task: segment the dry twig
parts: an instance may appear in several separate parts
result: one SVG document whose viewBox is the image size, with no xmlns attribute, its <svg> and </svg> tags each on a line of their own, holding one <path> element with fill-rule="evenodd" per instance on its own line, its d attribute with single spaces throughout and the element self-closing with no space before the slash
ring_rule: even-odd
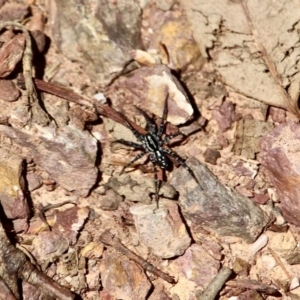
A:
<svg viewBox="0 0 300 300">
<path fill-rule="evenodd" d="M 32 51 L 32 47 L 31 38 L 29 33 L 27 29 L 21 24 L 17 22 L 7 21 L 0 23 L 0 30 L 6 27 L 10 26 L 15 27 L 21 30 L 25 37 L 26 42 L 26 46 L 24 51 L 22 60 L 23 68 L 23 72 L 28 99 L 29 105 L 32 109 L 31 114 L 32 112 L 32 122 L 45 126 L 45 125 L 49 124 L 50 120 L 49 117 L 44 110 L 40 106 L 38 97 L 32 78 L 32 58 L 33 56 Z"/>
<path fill-rule="evenodd" d="M 138 264 L 145 270 L 152 273 L 168 282 L 172 284 L 176 283 L 174 278 L 156 268 L 152 265 L 136 254 L 128 249 L 122 244 L 120 240 L 108 231 L 106 231 L 101 234 L 100 239 L 101 242 L 107 245 L 112 246 L 117 250 L 128 257 L 130 259 L 134 261 Z"/>
<path fill-rule="evenodd" d="M 197 299 L 202 300 L 214 300 L 221 289 L 232 273 L 232 270 L 227 267 L 223 266 L 219 272 L 215 277 L 209 284 L 204 291 L 196 296 Z"/>
<path fill-rule="evenodd" d="M 23 252 L 12 245 L 7 236 L 1 222 L 0 223 L 0 299 L 20 299 L 21 297 L 19 293 L 18 279 L 22 279 L 35 286 L 42 288 L 43 292 L 52 296 L 56 299 L 67 300 L 75 299 L 75 295 L 68 289 L 62 286 L 40 271 L 31 263 Z"/>
<path fill-rule="evenodd" d="M 276 253 L 269 247 L 268 248 L 269 251 L 276 261 L 280 266 L 286 275 L 289 280 L 291 280 L 292 279 L 290 275 L 282 262 Z"/>
<path fill-rule="evenodd" d="M 37 79 L 33 79 L 36 86 L 40 91 L 48 93 L 59 97 L 71 102 L 94 109 L 99 114 L 109 118 L 117 122 L 126 126 L 126 119 L 138 132 L 142 134 L 146 134 L 146 130 L 139 126 L 133 122 L 125 118 L 117 111 L 110 106 L 101 104 L 94 100 L 87 98 L 75 93 L 68 89 L 60 86 Z"/>
</svg>

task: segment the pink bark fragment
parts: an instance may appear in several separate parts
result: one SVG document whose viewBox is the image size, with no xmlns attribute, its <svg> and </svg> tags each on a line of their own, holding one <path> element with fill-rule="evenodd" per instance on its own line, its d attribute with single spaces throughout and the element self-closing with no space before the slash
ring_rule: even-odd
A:
<svg viewBox="0 0 300 300">
<path fill-rule="evenodd" d="M 274 129 L 261 140 L 261 149 L 260 160 L 262 164 L 267 170 L 272 184 L 276 187 L 281 203 L 280 204 L 284 218 L 289 222 L 299 226 L 300 224 L 300 189 L 299 191 L 300 180 L 300 125 L 294 122 L 290 122 L 279 125 Z"/>
</svg>

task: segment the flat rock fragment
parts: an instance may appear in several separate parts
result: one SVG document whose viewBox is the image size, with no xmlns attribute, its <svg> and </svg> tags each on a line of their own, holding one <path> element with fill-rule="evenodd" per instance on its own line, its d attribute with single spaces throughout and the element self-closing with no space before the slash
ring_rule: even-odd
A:
<svg viewBox="0 0 300 300">
<path fill-rule="evenodd" d="M 207 167 L 194 158 L 186 160 L 187 165 L 189 165 L 200 182 L 202 189 L 185 169 L 181 167 L 173 171 L 173 176 L 169 182 L 176 187 L 180 195 L 179 199 L 179 203 L 182 213 L 186 220 L 190 221 L 195 227 L 202 226 L 211 230 L 216 231 L 219 235 L 226 236 L 234 236 L 239 237 L 249 242 L 254 242 L 266 224 L 268 219 L 262 210 L 255 204 L 247 198 L 239 194 L 235 191 L 227 187 L 220 182 Z"/>
<path fill-rule="evenodd" d="M 58 129 L 47 127 L 36 127 L 34 134 L 26 132 L 6 126 L 0 124 L 0 134 L 8 137 L 12 139 L 18 144 L 29 149 L 32 153 L 35 162 L 39 165 L 62 187 L 69 191 L 73 191 L 80 196 L 86 196 L 97 180 L 98 171 L 95 165 L 97 149 L 97 141 L 86 131 L 82 131 L 72 125 L 65 126 L 64 128 Z"/>
<path fill-rule="evenodd" d="M 21 21 L 28 15 L 29 11 L 29 6 L 25 4 L 19 3 L 13 3 L 15 2 L 10 3 L 6 1 L 3 2 L 7 2 L 1 7 L 0 12 L 0 20 L 3 21 Z"/>
<path fill-rule="evenodd" d="M 23 172 L 23 158 L 12 152 L 3 148 L 0 148 L 0 199 L 1 205 L 7 218 L 12 219 L 26 219 L 29 215 L 29 209 L 24 193 L 24 180 L 22 172 Z"/>
<path fill-rule="evenodd" d="M 241 118 L 241 116 L 236 114 L 234 110 L 235 110 L 234 104 L 230 101 L 225 101 L 224 103 L 212 112 L 212 114 L 214 118 L 218 123 L 219 127 L 222 132 L 224 132 L 231 128 L 233 123 L 239 118 Z"/>
<path fill-rule="evenodd" d="M 116 299 L 132 300 L 133 299 L 140 300 L 144 300 L 149 292 L 151 285 L 143 269 L 138 265 L 124 256 L 118 257 L 115 252 L 111 253 L 105 252 L 101 265 L 100 269 L 101 277 L 101 281 L 105 291 Z"/>
<path fill-rule="evenodd" d="M 1 48 L 0 53 L 0 78 L 3 78 L 9 75 L 15 68 L 17 63 L 21 60 L 25 46 L 25 39 L 24 35 L 20 34 L 18 34 L 9 41 L 4 44 Z"/>
<path fill-rule="evenodd" d="M 130 212 L 132 213 L 136 228 L 141 242 L 152 249 L 154 254 L 162 258 L 170 258 L 175 256 L 182 255 L 191 243 L 191 239 L 181 218 L 179 213 L 177 204 L 171 201 L 163 200 L 165 201 L 159 200 L 159 207 L 157 210 L 156 204 L 146 205 L 139 204 L 131 207 Z"/>
<path fill-rule="evenodd" d="M 26 176 L 27 183 L 28 185 L 28 189 L 29 191 L 33 191 L 41 187 L 43 183 L 41 177 L 35 173 L 27 173 Z"/>
<path fill-rule="evenodd" d="M 237 122 L 237 128 L 235 134 L 235 139 L 236 139 L 234 147 L 234 151 L 235 155 L 240 155 L 246 158 L 251 159 L 255 159 L 256 155 L 260 150 L 260 146 L 259 145 L 261 137 L 267 134 L 273 128 L 273 124 L 268 122 L 251 119 L 245 119 Z"/>
<path fill-rule="evenodd" d="M 131 174 L 132 175 L 125 174 L 120 175 L 122 176 L 111 177 L 106 185 L 108 187 L 112 189 L 117 192 L 120 196 L 124 196 L 127 200 L 149 204 L 152 202 L 151 195 L 155 193 L 154 180 L 151 178 L 144 176 L 138 176 Z M 169 198 L 174 198 L 177 193 L 175 189 L 170 185 L 168 183 L 164 183 L 159 191 L 159 195 Z"/>
<path fill-rule="evenodd" d="M 262 138 L 261 143 L 261 147 L 260 160 L 262 164 L 268 171 L 269 176 L 272 183 L 275 186 L 279 196 L 281 209 L 285 220 L 298 226 L 300 225 L 300 193 L 299 189 L 300 179 L 300 138 L 300 127 L 298 123 L 288 122 L 277 126 L 267 135 Z"/>
<path fill-rule="evenodd" d="M 132 101 L 136 106 L 149 111 L 160 117 L 162 116 L 165 100 L 168 94 L 168 110 L 167 121 L 175 125 L 183 124 L 191 118 L 193 114 L 193 108 L 184 89 L 178 80 L 172 74 L 170 69 L 164 65 L 156 65 L 151 67 L 142 67 L 130 73 L 130 76 L 122 78 L 116 82 L 114 88 L 126 92 L 130 91 L 130 96 L 121 98 L 123 96 L 116 93 L 112 97 L 112 101 L 117 108 L 121 111 L 126 112 L 126 116 L 132 114 Z M 127 115 L 126 110 L 127 106 L 130 110 Z"/>
<path fill-rule="evenodd" d="M 103 210 L 117 210 L 119 206 L 119 204 L 123 201 L 123 197 L 116 193 L 118 192 L 114 191 L 116 190 L 110 189 L 107 191 L 106 191 L 105 195 L 100 195 L 102 196 L 97 197 L 97 200 L 96 207 L 100 207 Z"/>
<path fill-rule="evenodd" d="M 34 254 L 38 261 L 41 262 L 50 262 L 55 260 L 61 256 L 67 250 L 69 246 L 69 242 L 67 238 L 62 236 L 60 233 L 53 232 L 48 231 L 46 232 L 41 232 L 33 241 Z"/>
<path fill-rule="evenodd" d="M 131 61 L 130 50 L 141 48 L 140 37 L 141 9 L 138 2 L 132 0 L 124 1 L 97 1 L 95 5 L 91 5 L 89 1 L 85 0 L 78 5 L 77 1 L 73 0 L 57 0 L 50 3 L 49 10 L 49 23 L 51 23 L 52 36 L 59 50 L 69 59 L 81 62 L 85 69 L 93 80 L 102 85 L 111 82 L 113 78 L 119 75 L 126 65 Z"/>
<path fill-rule="evenodd" d="M 20 94 L 20 92 L 16 87 L 13 82 L 14 81 L 8 80 L 0 79 L 0 88 L 1 92 L 0 99 L 5 101 L 10 102 L 17 100 Z"/>
<path fill-rule="evenodd" d="M 220 263 L 210 256 L 201 246 L 197 244 L 192 244 L 186 251 L 183 256 L 182 256 L 177 259 L 177 263 L 181 272 L 190 280 L 196 283 L 199 287 L 205 288 L 217 274 L 220 267 Z"/>
<path fill-rule="evenodd" d="M 58 213 L 56 216 L 56 221 L 52 228 L 53 232 L 58 232 L 69 240 L 70 244 L 74 244 L 77 240 L 78 231 L 81 229 L 89 214 L 89 209 L 87 208 L 80 208 L 76 206 Z"/>
<path fill-rule="evenodd" d="M 204 57 L 202 56 L 199 48 L 193 37 L 192 32 L 185 15 L 183 12 L 175 11 L 170 11 L 163 15 L 159 21 L 157 13 L 151 14 L 149 22 L 152 26 L 152 30 L 156 33 L 151 35 L 150 45 L 149 48 L 158 49 L 164 63 L 174 70 L 185 70 L 189 68 L 194 69 L 200 69 L 204 62 Z"/>
</svg>

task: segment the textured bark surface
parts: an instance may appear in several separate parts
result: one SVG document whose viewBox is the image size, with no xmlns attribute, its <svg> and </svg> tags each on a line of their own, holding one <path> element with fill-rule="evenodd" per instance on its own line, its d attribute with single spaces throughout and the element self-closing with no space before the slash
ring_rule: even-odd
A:
<svg viewBox="0 0 300 300">
<path fill-rule="evenodd" d="M 299 226 L 300 224 L 300 189 L 299 191 L 300 177 L 300 128 L 299 124 L 290 122 L 278 126 L 261 140 L 261 149 L 260 160 L 264 167 L 269 171 L 268 173 L 271 181 L 276 188 L 280 198 L 280 206 L 284 217 L 287 221 Z"/>
</svg>

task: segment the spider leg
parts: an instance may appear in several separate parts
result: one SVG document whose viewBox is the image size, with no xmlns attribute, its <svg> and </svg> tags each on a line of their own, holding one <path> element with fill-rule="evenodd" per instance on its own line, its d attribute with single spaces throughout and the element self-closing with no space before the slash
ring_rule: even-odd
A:
<svg viewBox="0 0 300 300">
<path fill-rule="evenodd" d="M 160 145 L 166 144 L 175 137 L 179 135 L 182 135 L 182 133 L 180 132 L 177 133 L 172 135 L 168 135 L 165 137 L 166 138 L 162 140 L 160 144 L 162 144 Z"/>
<path fill-rule="evenodd" d="M 136 161 L 143 157 L 146 153 L 147 155 L 147 152 L 145 151 L 138 154 L 138 155 L 123 167 L 120 173 L 120 175 L 122 175 L 125 169 L 131 165 Z"/>
<path fill-rule="evenodd" d="M 200 187 L 203 191 L 203 189 L 201 185 L 191 168 L 185 163 L 183 159 L 178 156 L 177 154 L 170 150 L 169 149 L 161 148 L 162 152 L 163 152 L 169 155 L 175 159 L 179 164 L 185 168 L 196 182 Z"/>
<path fill-rule="evenodd" d="M 124 120 L 126 124 L 126 125 L 132 132 L 136 138 L 140 141 L 144 140 L 143 139 L 143 135 L 138 132 L 128 121 L 126 117 L 120 113 L 120 114 Z"/>
<path fill-rule="evenodd" d="M 116 140 L 111 143 L 118 143 L 131 147 L 139 149 L 143 148 L 143 146 L 144 145 L 133 142 L 122 139 L 118 140 Z"/>
<path fill-rule="evenodd" d="M 155 125 L 151 119 L 143 110 L 138 107 L 135 108 L 144 116 L 144 117 L 147 123 L 147 128 L 149 128 L 149 132 L 154 135 L 156 134 L 156 129 Z"/>
<path fill-rule="evenodd" d="M 158 137 L 161 137 L 163 133 L 165 125 L 165 120 L 166 122 L 168 111 L 168 100 L 169 94 L 167 94 L 164 105 L 164 109 L 163 111 L 162 118 L 157 134 Z"/>
<path fill-rule="evenodd" d="M 155 198 L 157 209 L 159 208 L 159 192 L 161 185 L 161 180 L 158 179 L 157 172 L 158 172 L 157 169 L 157 165 L 155 161 L 155 159 L 151 154 L 150 157 L 150 159 L 153 164 L 154 176 L 155 192 Z M 152 156 L 152 159 L 151 157 Z"/>
</svg>

